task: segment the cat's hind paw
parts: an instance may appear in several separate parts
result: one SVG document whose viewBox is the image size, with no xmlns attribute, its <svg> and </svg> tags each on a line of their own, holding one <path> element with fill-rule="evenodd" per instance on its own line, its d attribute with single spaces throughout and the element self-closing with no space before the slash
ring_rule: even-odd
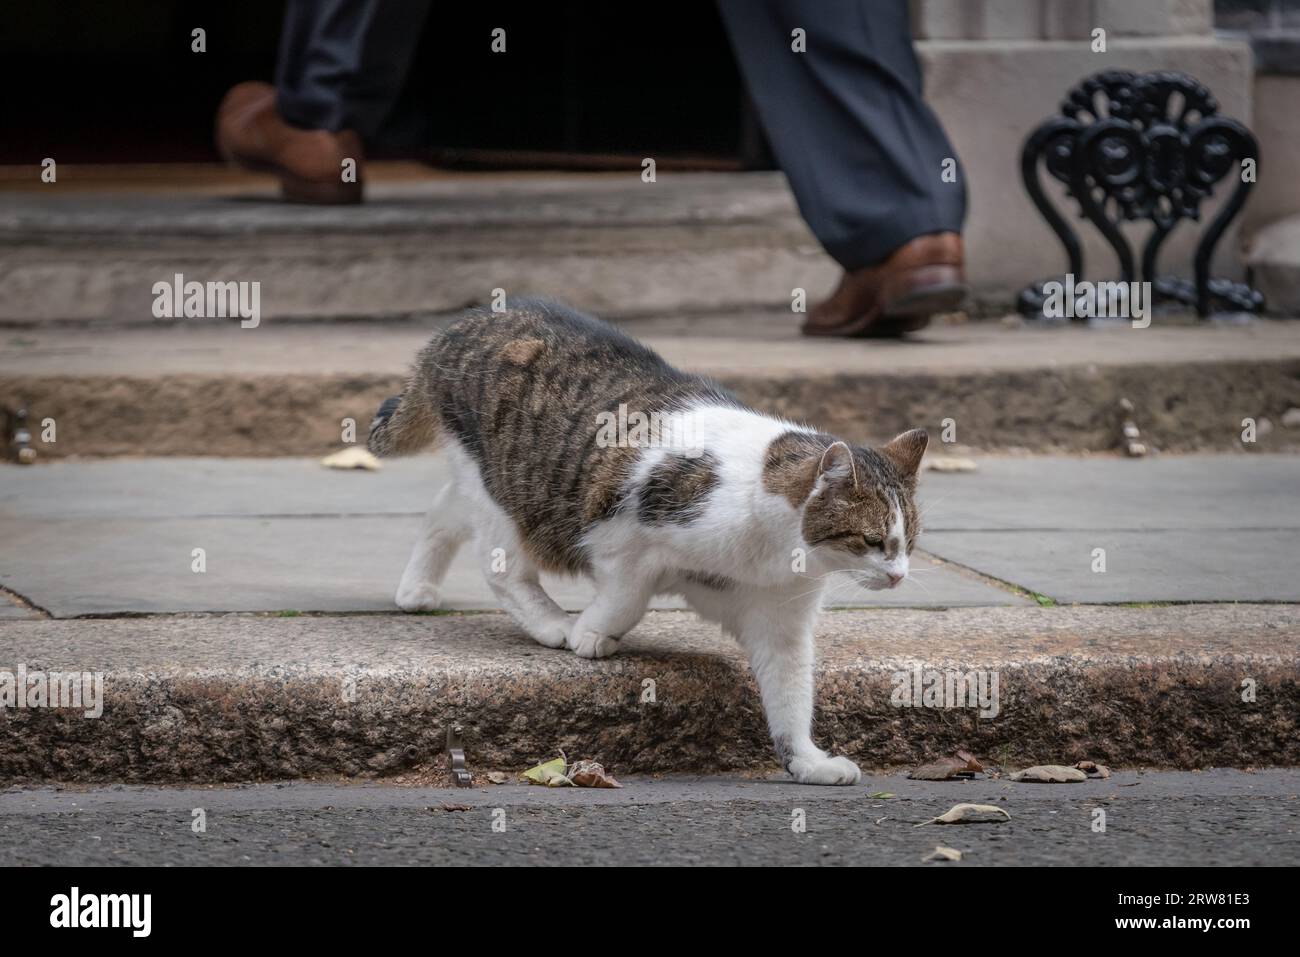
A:
<svg viewBox="0 0 1300 957">
<path fill-rule="evenodd" d="M 585 658 L 602 658 L 610 656 L 617 650 L 619 642 L 616 638 L 587 629 L 583 629 L 575 626 L 568 637 L 568 646 L 578 655 Z"/>
<path fill-rule="evenodd" d="M 790 762 L 789 771 L 798 783 L 806 784 L 843 786 L 858 784 L 861 778 L 861 772 L 857 765 L 845 757 L 823 756 L 803 759 L 797 758 Z"/>
<path fill-rule="evenodd" d="M 395 598 L 395 602 L 398 608 L 407 613 L 430 611 L 438 610 L 441 605 L 441 597 L 439 589 L 426 582 L 421 582 L 411 585 L 403 582 L 399 585 Z"/>
</svg>

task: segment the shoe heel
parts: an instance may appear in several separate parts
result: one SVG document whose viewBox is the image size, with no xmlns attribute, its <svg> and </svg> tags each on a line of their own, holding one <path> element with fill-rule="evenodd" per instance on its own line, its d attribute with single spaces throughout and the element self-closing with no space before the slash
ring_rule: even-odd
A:
<svg viewBox="0 0 1300 957">
<path fill-rule="evenodd" d="M 363 185 L 360 181 L 353 183 L 308 180 L 282 174 L 281 181 L 281 191 L 284 199 L 291 202 L 322 205 L 339 205 L 360 203 L 363 199 Z"/>
<path fill-rule="evenodd" d="M 939 313 L 954 311 L 961 306 L 969 290 L 956 267 L 944 265 L 917 267 L 899 276 L 889 293 L 883 315 L 890 318 L 926 317 Z"/>
</svg>

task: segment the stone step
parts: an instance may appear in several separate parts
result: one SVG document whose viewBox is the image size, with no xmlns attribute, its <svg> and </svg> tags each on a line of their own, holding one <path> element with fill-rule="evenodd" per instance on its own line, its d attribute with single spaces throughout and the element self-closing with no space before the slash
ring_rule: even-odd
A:
<svg viewBox="0 0 1300 957">
<path fill-rule="evenodd" d="M 1300 216 L 1292 216 L 1274 222 L 1261 229 L 1251 238 L 1247 260 L 1253 280 L 1265 297 L 1271 309 L 1285 313 L 1300 312 Z"/>
<path fill-rule="evenodd" d="M 612 316 L 789 304 L 796 286 L 818 297 L 832 286 L 839 271 L 802 223 L 781 174 L 693 174 L 665 172 L 653 183 L 642 182 L 638 173 L 549 175 L 456 175 L 406 172 L 394 182 L 380 175 L 360 207 L 317 207 L 281 203 L 270 177 L 216 178 L 212 185 L 184 187 L 168 179 L 159 190 L 98 191 L 59 187 L 8 194 L 0 210 L 0 324 L 22 326 L 75 323 L 154 324 L 154 285 L 180 274 L 189 282 L 258 282 L 262 320 L 386 319 L 429 315 L 489 301 L 494 289 L 567 299 Z"/>
<path fill-rule="evenodd" d="M 1262 451 L 1300 448 L 1300 394 L 1300 321 L 1259 320 L 1246 324 L 1184 322 L 1160 315 L 1146 330 L 1119 321 L 1111 328 L 1021 326 L 987 322 L 939 323 L 905 341 L 821 341 L 797 336 L 797 317 L 785 310 L 746 310 L 706 315 L 661 314 L 620 324 L 682 368 L 714 376 L 756 407 L 859 441 L 885 438 L 911 427 L 927 427 L 935 439 L 984 450 L 1113 451 L 1120 447 L 1121 399 L 1128 399 L 1147 447 L 1167 451 Z M 414 355 L 445 316 L 405 322 L 264 322 L 256 328 L 200 319 L 166 327 L 0 329 L 0 406 L 27 405 L 40 457 L 140 455 L 317 456 L 339 447 L 345 418 L 355 420 L 361 434 L 381 401 L 399 391 Z M 1243 418 L 1256 420 L 1256 443 L 1242 443 Z M 40 422 L 55 421 L 55 442 L 42 441 Z"/>
<path fill-rule="evenodd" d="M 736 645 L 688 613 L 652 612 L 613 658 L 594 662 L 532 643 L 503 615 L 273 617 L 244 615 L 76 620 L 0 621 L 0 671 L 99 673 L 102 677 L 102 715 L 45 707 L 0 709 L 0 775 L 11 782 L 226 782 L 334 776 L 387 776 L 437 770 L 448 724 L 462 724 L 470 769 L 519 771 L 558 753 L 597 758 L 619 773 L 772 770 L 775 765 L 755 687 Z M 999 765 L 1096 761 L 1116 767 L 1251 767 L 1300 764 L 1294 716 L 1300 712 L 1300 613 L 1294 605 L 1187 605 L 1158 607 L 1022 607 L 936 610 L 886 609 L 826 613 L 819 626 L 816 737 L 821 745 L 872 768 L 912 766 L 964 747 Z M 947 710 L 895 704 L 919 664 L 925 673 L 983 673 L 987 717 L 971 706 Z"/>
</svg>

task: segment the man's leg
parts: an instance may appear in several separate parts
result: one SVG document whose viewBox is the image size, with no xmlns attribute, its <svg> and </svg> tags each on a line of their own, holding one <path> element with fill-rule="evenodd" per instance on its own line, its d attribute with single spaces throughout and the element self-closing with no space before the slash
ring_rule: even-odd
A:
<svg viewBox="0 0 1300 957">
<path fill-rule="evenodd" d="M 216 129 L 217 148 L 226 159 L 252 169 L 274 172 L 279 178 L 286 199 L 316 203 L 350 203 L 362 200 L 364 155 L 363 138 L 377 133 L 399 94 L 428 11 L 429 0 L 289 0 L 281 39 L 276 86 L 260 82 L 242 82 L 228 92 L 217 112 Z"/>
<path fill-rule="evenodd" d="M 910 298 L 915 306 L 946 303 L 960 294 L 960 231 L 965 211 L 965 189 L 955 153 L 934 114 L 922 100 L 920 68 L 913 50 L 905 0 L 718 0 L 724 22 L 774 152 L 812 231 L 846 271 L 845 281 L 819 317 L 815 312 L 806 331 L 864 332 L 892 314 L 906 314 Z M 795 31 L 801 29 L 805 52 L 795 52 Z M 917 295 L 927 289 L 944 295 Z"/>
<path fill-rule="evenodd" d="M 288 0 L 276 71 L 277 108 L 283 119 L 300 128 L 331 131 L 354 130 L 365 138 L 376 134 L 398 96 L 410 66 L 431 0 Z"/>
</svg>

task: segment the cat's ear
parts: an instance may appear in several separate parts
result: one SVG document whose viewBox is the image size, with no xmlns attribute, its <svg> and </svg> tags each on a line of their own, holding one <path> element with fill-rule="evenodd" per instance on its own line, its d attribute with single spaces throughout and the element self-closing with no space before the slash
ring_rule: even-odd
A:
<svg viewBox="0 0 1300 957">
<path fill-rule="evenodd" d="M 828 480 L 838 481 L 851 478 L 855 489 L 859 488 L 857 473 L 852 450 L 844 441 L 836 441 L 827 448 L 821 457 L 818 468 L 818 477 L 825 476 Z"/>
<path fill-rule="evenodd" d="M 914 480 L 920 467 L 922 459 L 928 445 L 928 433 L 922 429 L 915 429 L 900 434 L 880 449 L 883 455 L 891 462 L 904 478 Z"/>
</svg>

